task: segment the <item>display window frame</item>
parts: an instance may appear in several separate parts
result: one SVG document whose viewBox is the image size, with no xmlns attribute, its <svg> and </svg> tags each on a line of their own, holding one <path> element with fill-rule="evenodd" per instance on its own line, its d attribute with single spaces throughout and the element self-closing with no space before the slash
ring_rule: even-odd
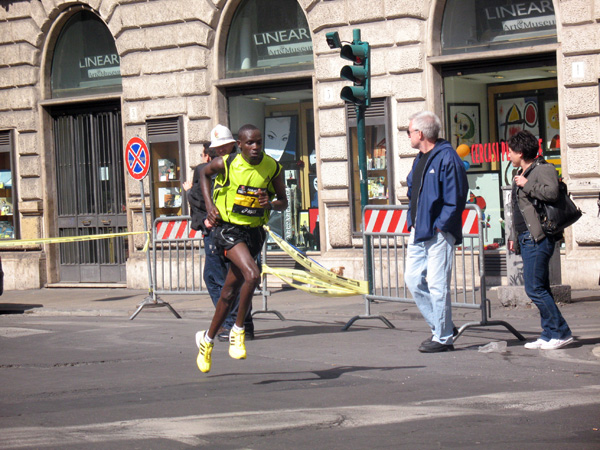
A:
<svg viewBox="0 0 600 450">
<path fill-rule="evenodd" d="M 9 222 L 9 220 L 4 220 L 5 217 L 10 217 L 10 225 L 0 225 L 0 240 L 16 240 L 20 238 L 20 233 L 17 189 L 15 175 L 15 165 L 13 137 L 14 133 L 12 130 L 0 130 L 0 219 L 0 223 Z M 10 187 L 6 186 L 6 180 L 10 180 Z M 11 237 L 5 230 L 10 230 Z"/>
<path fill-rule="evenodd" d="M 372 99 L 370 107 L 365 110 L 365 132 L 367 159 L 367 173 L 369 180 L 369 199 L 367 205 L 392 205 L 396 203 L 392 144 L 390 132 L 392 128 L 390 124 L 389 104 L 390 100 L 385 98 Z M 350 202 L 351 226 L 352 237 L 357 238 L 362 237 L 362 215 L 360 185 L 360 175 L 358 161 L 357 123 L 356 109 L 354 104 L 347 103 L 345 108 L 347 129 L 346 133 L 348 137 L 347 146 L 349 167 L 348 174 L 348 182 Z M 383 127 L 382 136 L 385 141 L 383 150 L 379 144 L 382 140 L 375 132 L 376 127 Z"/>
</svg>

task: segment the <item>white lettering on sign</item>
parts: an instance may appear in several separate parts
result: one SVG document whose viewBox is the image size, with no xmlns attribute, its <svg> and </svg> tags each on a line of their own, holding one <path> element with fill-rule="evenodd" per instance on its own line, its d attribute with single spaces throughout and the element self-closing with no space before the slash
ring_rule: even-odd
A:
<svg viewBox="0 0 600 450">
<path fill-rule="evenodd" d="M 302 41 L 311 40 L 307 29 L 303 28 L 297 28 L 299 29 L 284 30 L 254 34 L 254 42 L 256 46 L 276 43 L 284 43 L 292 41 Z"/>
<path fill-rule="evenodd" d="M 120 65 L 120 57 L 116 54 L 112 54 L 108 55 L 99 55 L 87 57 L 82 58 L 79 63 L 79 68 L 87 68 L 109 66 L 116 66 Z"/>
<path fill-rule="evenodd" d="M 510 18 L 514 18 L 531 15 L 533 13 L 543 14 L 549 12 L 554 14 L 554 9 L 551 0 L 544 0 L 536 2 L 534 1 L 527 3 L 521 3 L 512 5 L 491 7 L 485 9 L 486 17 L 488 20 L 492 20 Z"/>
<path fill-rule="evenodd" d="M 88 72 L 88 78 L 99 78 L 106 77 L 119 76 L 120 74 L 120 68 L 118 67 L 107 67 L 109 68 L 95 69 L 89 69 Z"/>
<path fill-rule="evenodd" d="M 529 18 L 525 19 L 509 20 L 502 23 L 504 31 L 517 31 L 528 30 L 536 28 L 540 28 L 550 26 L 556 26 L 555 16 L 544 16 L 542 17 Z"/>
<path fill-rule="evenodd" d="M 312 43 L 297 43 L 293 44 L 274 46 L 268 46 L 268 56 L 290 55 L 295 53 L 299 53 L 312 52 Z"/>
</svg>

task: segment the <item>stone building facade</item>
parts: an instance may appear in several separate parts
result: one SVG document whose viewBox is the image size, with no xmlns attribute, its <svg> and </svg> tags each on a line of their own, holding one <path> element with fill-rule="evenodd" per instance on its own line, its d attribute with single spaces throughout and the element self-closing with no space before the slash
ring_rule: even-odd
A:
<svg viewBox="0 0 600 450">
<path fill-rule="evenodd" d="M 371 91 L 375 106 L 367 116 L 373 203 L 396 204 L 405 201 L 405 181 L 415 155 L 406 136 L 409 114 L 429 108 L 443 118 L 445 136 L 456 145 L 466 144 L 473 201 L 487 200 L 490 256 L 503 258 L 501 186 L 510 169 L 493 152 L 515 127 L 536 130 L 547 157 L 557 163 L 584 217 L 567 232 L 562 253 L 563 282 L 575 288 L 596 288 L 600 271 L 600 221 L 597 202 L 600 189 L 600 0 L 563 0 L 519 2 L 488 0 L 373 0 L 100 0 L 78 1 L 46 0 L 2 0 L 0 6 L 0 195 L 4 200 L 1 254 L 7 289 L 37 288 L 49 284 L 119 283 L 138 288 L 147 286 L 143 236 L 112 239 L 105 244 L 21 245 L 19 240 L 86 234 L 143 230 L 140 185 L 126 174 L 125 143 L 136 135 L 148 140 L 153 174 L 143 181 L 150 218 L 187 213 L 180 183 L 190 178 L 211 129 L 220 122 L 233 129 L 252 120 L 267 134 L 282 124 L 292 131 L 294 146 L 272 144 L 271 152 L 285 159 L 286 179 L 295 207 L 280 218 L 280 229 L 288 240 L 307 249 L 325 266 L 344 265 L 348 276 L 363 277 L 355 140 L 355 112 L 340 99 L 340 69 L 346 62 L 326 44 L 325 33 L 337 30 L 344 42 L 352 39 L 352 29 L 361 29 L 361 39 L 371 44 Z M 470 117 L 475 135 L 467 135 L 459 127 L 461 117 Z M 458 16 L 466 26 L 452 28 Z"/>
</svg>

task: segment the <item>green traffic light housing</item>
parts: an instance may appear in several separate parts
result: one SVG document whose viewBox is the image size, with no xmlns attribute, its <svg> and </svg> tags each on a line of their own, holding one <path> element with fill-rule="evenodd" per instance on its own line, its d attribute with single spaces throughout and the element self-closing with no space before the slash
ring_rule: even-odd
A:
<svg viewBox="0 0 600 450">
<path fill-rule="evenodd" d="M 330 32 L 326 33 L 326 40 L 328 45 L 330 49 L 338 48 L 342 47 L 338 32 Z"/>
<path fill-rule="evenodd" d="M 340 93 L 340 97 L 345 101 L 353 103 L 357 105 L 370 106 L 370 45 L 355 38 L 351 45 L 344 45 L 341 50 L 340 55 L 343 58 L 353 62 L 352 66 L 348 65 L 343 67 L 340 72 L 341 78 L 354 82 L 354 86 L 348 86 L 343 88 Z"/>
</svg>

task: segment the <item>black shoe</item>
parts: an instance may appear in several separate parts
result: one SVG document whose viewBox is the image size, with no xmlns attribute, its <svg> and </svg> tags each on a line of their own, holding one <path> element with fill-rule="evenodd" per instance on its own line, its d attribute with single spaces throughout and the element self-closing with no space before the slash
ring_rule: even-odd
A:
<svg viewBox="0 0 600 450">
<path fill-rule="evenodd" d="M 421 347 L 422 346 L 426 344 L 427 344 L 432 341 L 433 337 L 432 335 L 431 337 L 425 340 L 421 343 Z M 456 327 L 453 327 L 453 337 L 455 337 L 457 336 L 459 331 L 458 330 Z"/>
<path fill-rule="evenodd" d="M 250 340 L 250 341 L 254 340 L 255 336 L 254 335 L 254 331 L 246 331 L 245 334 L 245 340 Z"/>
<path fill-rule="evenodd" d="M 433 353 L 451 351 L 455 350 L 453 345 L 442 344 L 436 341 L 429 341 L 429 342 L 421 345 L 418 349 L 419 352 L 424 353 Z"/>
<path fill-rule="evenodd" d="M 229 340 L 230 329 L 225 329 L 223 328 L 217 336 L 219 342 L 228 342 Z"/>
</svg>

